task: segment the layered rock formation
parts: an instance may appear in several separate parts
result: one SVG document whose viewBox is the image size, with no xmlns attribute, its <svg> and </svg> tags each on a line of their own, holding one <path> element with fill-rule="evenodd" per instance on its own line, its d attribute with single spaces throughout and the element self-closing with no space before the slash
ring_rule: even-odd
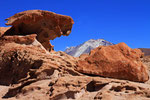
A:
<svg viewBox="0 0 150 100">
<path fill-rule="evenodd" d="M 125 43 L 120 43 L 120 44 L 104 47 L 106 46 L 101 46 L 91 51 L 90 55 L 84 59 L 83 59 L 78 62 L 78 66 L 77 69 L 79 72 L 91 75 L 97 75 L 105 77 L 109 77 L 121 79 L 127 79 L 127 80 L 143 82 L 147 81 L 149 79 L 147 69 L 147 67 L 141 62 L 140 57 L 144 56 L 143 55 L 143 53 L 138 49 L 132 49 L 128 47 Z"/>
<path fill-rule="evenodd" d="M 78 76 L 73 76 L 67 75 L 54 80 L 55 79 L 49 80 L 51 79 L 40 80 L 35 82 L 25 83 L 24 86 L 14 86 L 12 89 L 11 87 L 5 96 L 3 96 L 3 99 L 6 100 L 28 100 L 26 99 L 33 100 L 128 100 L 126 99 L 133 100 L 149 100 L 150 98 L 150 85 L 147 84 L 137 83 L 127 81 L 111 79 L 102 78 L 98 77 Z M 5 87 L 4 87 L 2 88 L 7 88 Z"/>
<path fill-rule="evenodd" d="M 23 80 L 35 78 L 46 77 L 51 76 L 55 69 L 62 70 L 60 69 L 65 70 L 65 65 L 66 66 L 70 67 L 67 69 L 66 70 L 73 69 L 75 65 L 74 63 L 76 62 L 75 58 L 69 56 L 62 52 L 53 52 L 53 54 L 48 53 L 43 47 L 35 38 L 36 35 L 30 35 L 28 36 L 7 36 L 3 37 L 0 41 L 0 84 L 7 85 L 15 84 L 18 83 Z M 71 70 L 72 73 L 69 74 L 77 74 L 78 72 Z M 62 55 L 66 55 L 65 57 Z"/>
<path fill-rule="evenodd" d="M 22 35 L 37 34 L 37 40 L 49 51 L 53 50 L 53 46 L 50 44 L 49 40 L 52 40 L 56 38 L 56 37 L 60 37 L 61 35 L 68 36 L 71 32 L 72 27 L 73 23 L 74 23 L 72 18 L 68 16 L 62 15 L 57 14 L 52 12 L 40 10 L 29 10 L 27 11 L 26 11 L 18 13 L 11 17 L 6 19 L 8 22 L 7 21 L 6 25 L 12 25 L 12 27 L 8 30 L 7 31 L 4 35 Z"/>
<path fill-rule="evenodd" d="M 106 100 L 112 99 L 113 100 L 117 100 L 129 98 L 133 100 L 138 99 L 142 100 L 145 99 L 149 99 L 150 91 L 150 85 L 146 84 L 132 82 L 124 80 L 120 80 L 108 78 L 103 78 L 99 76 L 93 76 L 100 70 L 95 71 L 93 65 L 91 70 L 87 68 L 90 72 L 94 72 L 92 77 L 90 73 L 83 74 L 77 71 L 78 65 L 81 61 L 85 59 L 85 63 L 87 58 L 87 57 L 91 57 L 87 55 L 80 58 L 76 58 L 68 55 L 62 52 L 56 52 L 54 51 L 50 53 L 46 51 L 44 47 L 36 40 L 36 35 L 32 35 L 24 36 L 5 36 L 0 39 L 0 96 L 2 100 L 24 100 L 28 99 L 39 100 L 60 100 L 65 99 L 65 100 L 69 99 L 74 100 L 97 100 L 101 99 Z M 126 55 L 129 60 L 136 58 L 138 60 L 142 53 L 137 50 L 133 51 L 129 48 L 130 52 L 126 49 L 126 45 L 122 44 L 125 48 L 120 47 L 122 53 Z M 141 71 L 136 74 L 135 79 L 139 75 L 145 73 Z M 118 52 L 114 57 L 119 57 L 122 55 Z M 108 46 L 111 48 L 118 50 L 115 46 Z M 99 47 L 100 50 L 94 50 L 96 56 L 96 51 L 97 52 L 100 51 L 102 47 Z M 122 70 L 121 66 L 125 69 L 123 63 L 118 70 Z M 130 70 L 126 70 L 126 74 L 130 74 Z M 109 50 L 105 50 L 105 54 L 109 53 Z M 130 55 L 131 57 L 129 57 L 128 53 L 136 53 Z M 128 76 L 126 75 L 120 73 L 120 76 Z M 132 72 L 137 69 L 131 68 Z M 113 60 L 117 60 L 118 59 L 110 58 Z M 111 76 L 112 75 L 116 72 L 112 72 Z M 116 68 L 114 65 L 114 71 Z M 142 63 L 136 62 L 140 64 L 137 67 Z M 130 76 L 128 78 L 130 81 Z M 113 78 L 118 78 L 117 76 Z M 84 64 L 82 65 L 87 67 Z M 127 58 L 125 59 L 127 62 Z"/>
</svg>

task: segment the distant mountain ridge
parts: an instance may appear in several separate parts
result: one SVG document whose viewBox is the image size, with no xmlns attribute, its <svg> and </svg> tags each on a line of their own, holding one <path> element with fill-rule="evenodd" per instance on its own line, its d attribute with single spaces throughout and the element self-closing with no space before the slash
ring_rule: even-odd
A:
<svg viewBox="0 0 150 100">
<path fill-rule="evenodd" d="M 146 56 L 150 56 L 150 48 L 139 48 L 144 54 Z"/>
<path fill-rule="evenodd" d="M 67 48 L 64 52 L 65 52 L 70 55 L 76 57 L 78 57 L 82 54 L 88 53 L 93 49 L 99 46 L 105 46 L 114 45 L 114 44 L 103 39 L 99 39 L 95 40 L 93 39 L 91 39 L 87 41 L 82 44 L 81 44 L 77 46 Z"/>
</svg>

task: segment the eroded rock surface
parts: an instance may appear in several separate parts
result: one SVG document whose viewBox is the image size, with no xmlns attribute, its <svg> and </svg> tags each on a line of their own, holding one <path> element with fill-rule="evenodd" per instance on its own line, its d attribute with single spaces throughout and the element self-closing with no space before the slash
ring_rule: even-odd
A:
<svg viewBox="0 0 150 100">
<path fill-rule="evenodd" d="M 97 77 L 82 76 L 78 76 L 66 75 L 58 78 L 48 79 L 36 81 L 29 82 L 19 86 L 15 86 L 9 89 L 7 93 L 3 96 L 3 99 L 14 100 L 27 100 L 25 99 L 34 100 L 128 100 L 126 99 L 133 100 L 149 100 L 150 98 L 150 85 L 141 83 L 137 83 L 128 81 L 113 79 Z"/>
<path fill-rule="evenodd" d="M 96 76 L 98 74 L 93 73 L 93 77 L 89 74 L 83 74 L 78 72 L 77 68 L 80 61 L 84 61 L 86 62 L 89 55 L 83 55 L 79 58 L 72 57 L 63 52 L 47 52 L 43 46 L 36 39 L 36 34 L 24 36 L 5 36 L 0 39 L 0 99 L 3 100 L 127 100 L 125 99 L 134 100 L 150 100 L 150 87 L 149 83 L 145 84 L 145 83 L 132 82 L 127 80 L 121 80 Z M 126 50 L 126 45 L 118 47 L 121 49 L 120 53 L 116 54 L 116 56 L 121 58 L 115 59 L 110 56 L 113 61 L 120 59 L 124 59 L 124 56 L 130 60 L 134 59 L 138 60 L 137 64 L 142 65 L 139 58 L 141 56 L 141 52 L 137 50 L 133 50 L 129 48 Z M 109 53 L 109 50 L 106 50 L 102 53 L 106 54 Z M 100 50 L 91 52 L 95 53 L 99 52 L 101 49 Z M 114 51 L 111 49 L 116 47 L 110 47 L 110 51 Z M 140 71 L 137 75 L 144 73 Z M 131 68 L 132 71 L 135 68 Z M 95 71 L 92 68 L 91 71 Z M 117 47 L 116 50 L 119 51 Z M 113 78 L 118 78 L 117 76 Z M 87 67 L 84 64 L 82 65 Z M 97 48 L 98 49 L 101 47 Z M 120 54 L 125 54 L 123 55 Z"/>
<path fill-rule="evenodd" d="M 101 46 L 91 51 L 90 55 L 79 61 L 78 64 L 77 70 L 82 73 L 90 75 L 96 75 L 106 77 L 110 77 L 120 79 L 125 79 L 133 81 L 143 82 L 148 81 L 149 78 L 147 70 L 147 67 L 141 62 L 140 57 L 144 56 L 143 55 L 143 53 L 138 49 L 132 49 L 128 47 L 125 43 L 121 43 L 116 45 L 110 46 Z"/>
<path fill-rule="evenodd" d="M 67 65 L 68 67 L 69 68 L 65 70 L 70 70 L 72 71 L 71 73 L 73 74 L 73 70 L 71 70 L 75 64 L 76 61 L 74 57 L 69 56 L 62 52 L 54 52 L 51 54 L 47 52 L 46 51 L 38 41 L 36 41 L 35 36 L 36 35 L 30 35 L 28 36 L 11 36 L 3 37 L 0 41 L 0 84 L 7 85 L 18 83 L 20 80 L 21 78 L 23 81 L 23 78 L 27 79 L 32 77 L 37 78 L 50 76 L 53 72 L 56 69 L 60 71 L 61 69 L 61 67 L 63 71 Z M 74 75 L 75 74 L 78 72 L 74 71 Z"/>
<path fill-rule="evenodd" d="M 9 27 L 0 27 L 0 37 L 9 29 L 11 28 Z"/>
<path fill-rule="evenodd" d="M 49 40 L 52 40 L 56 38 L 56 37 L 60 37 L 61 35 L 68 36 L 71 32 L 72 27 L 73 23 L 74 23 L 72 18 L 69 16 L 62 15 L 47 11 L 39 10 L 29 10 L 27 11 L 26 11 L 18 13 L 11 17 L 6 19 L 8 22 L 7 21 L 6 25 L 12 25 L 12 27 L 8 30 L 7 31 L 4 35 L 22 35 L 37 34 L 37 39 L 46 49 L 50 51 L 53 50 L 53 46 L 50 44 Z"/>
</svg>

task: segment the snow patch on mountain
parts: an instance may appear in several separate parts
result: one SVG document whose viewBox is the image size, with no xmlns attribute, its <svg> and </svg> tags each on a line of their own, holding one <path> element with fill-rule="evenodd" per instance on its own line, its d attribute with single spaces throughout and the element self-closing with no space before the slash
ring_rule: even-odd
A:
<svg viewBox="0 0 150 100">
<path fill-rule="evenodd" d="M 114 44 L 103 39 L 98 39 L 96 40 L 92 39 L 91 39 L 87 41 L 82 44 L 80 44 L 80 45 L 68 48 L 63 52 L 65 52 L 70 55 L 76 57 L 78 57 L 82 54 L 88 53 L 93 49 L 100 46 L 105 46 L 112 45 Z"/>
</svg>

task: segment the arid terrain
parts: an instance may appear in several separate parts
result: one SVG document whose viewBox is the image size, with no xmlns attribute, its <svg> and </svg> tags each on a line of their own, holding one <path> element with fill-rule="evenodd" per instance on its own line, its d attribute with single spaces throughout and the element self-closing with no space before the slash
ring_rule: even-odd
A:
<svg viewBox="0 0 150 100">
<path fill-rule="evenodd" d="M 79 57 L 74 57 L 67 54 L 61 51 L 57 52 L 53 50 L 53 46 L 49 43 L 45 45 L 45 41 L 52 40 L 63 35 L 67 37 L 70 33 L 73 22 L 73 18 L 63 15 L 58 15 L 53 13 L 40 11 L 41 13 L 34 11 L 30 11 L 30 13 L 26 12 L 12 16 L 7 22 L 13 23 L 11 27 L 7 28 L 0 28 L 0 82 L 0 99 L 3 100 L 150 100 L 150 82 L 149 78 L 150 64 L 150 56 L 144 56 L 143 52 L 139 49 L 133 49 L 129 47 L 124 43 L 120 43 L 115 45 L 107 46 L 100 46 L 94 49 L 88 54 L 84 54 Z M 34 30 L 37 28 L 43 31 L 38 31 L 35 35 L 33 29 L 28 30 L 28 23 L 31 26 L 37 25 Z M 44 37 L 39 41 L 39 36 Z M 52 17 L 55 20 L 51 20 Z M 44 25 L 42 22 L 44 19 Z M 47 22 L 48 19 L 51 22 Z M 59 23 L 55 23 L 56 20 Z M 54 34 L 48 34 L 52 32 Z M 29 23 L 34 20 L 31 24 Z"/>
</svg>

